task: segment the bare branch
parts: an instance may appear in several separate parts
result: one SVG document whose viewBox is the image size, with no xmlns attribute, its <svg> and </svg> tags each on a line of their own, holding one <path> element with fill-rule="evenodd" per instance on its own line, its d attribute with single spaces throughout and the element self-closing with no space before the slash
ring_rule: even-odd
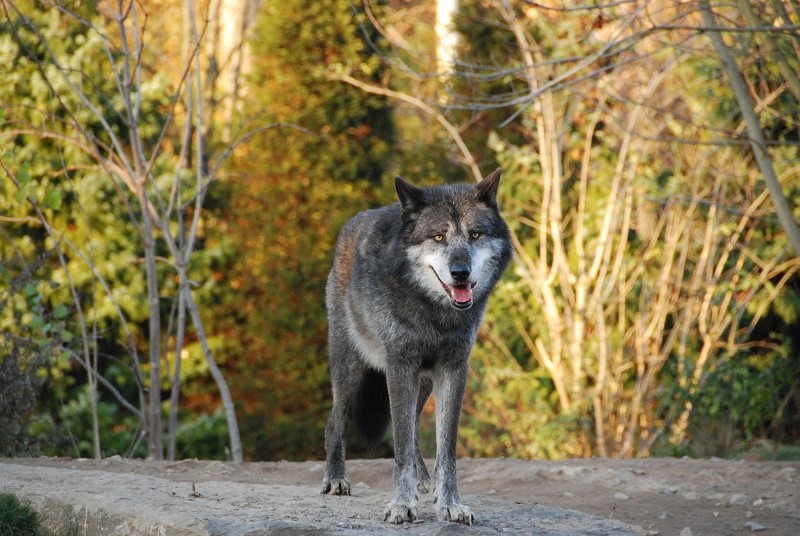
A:
<svg viewBox="0 0 800 536">
<path fill-rule="evenodd" d="M 385 96 L 411 105 L 435 119 L 448 133 L 456 144 L 461 154 L 465 164 L 470 170 L 475 180 L 479 183 L 483 177 L 479 168 L 473 156 L 466 145 L 457 128 L 445 118 L 443 114 L 422 100 L 410 95 L 379 86 L 372 85 L 354 78 L 347 74 L 329 72 L 326 76 L 330 79 L 342 81 L 369 93 Z"/>
</svg>

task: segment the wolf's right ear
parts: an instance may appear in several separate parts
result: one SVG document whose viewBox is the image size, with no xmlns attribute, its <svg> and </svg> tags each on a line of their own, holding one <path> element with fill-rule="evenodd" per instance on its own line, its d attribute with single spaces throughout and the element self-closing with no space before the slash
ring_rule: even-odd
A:
<svg viewBox="0 0 800 536">
<path fill-rule="evenodd" d="M 404 217 L 419 211 L 424 206 L 424 195 L 421 189 L 407 182 L 399 176 L 395 176 L 395 186 L 398 197 L 400 201 Z"/>
<path fill-rule="evenodd" d="M 476 185 L 479 200 L 487 204 L 488 206 L 496 208 L 497 206 L 496 196 L 502 170 L 498 167 L 492 174 L 483 179 L 480 183 Z"/>
</svg>

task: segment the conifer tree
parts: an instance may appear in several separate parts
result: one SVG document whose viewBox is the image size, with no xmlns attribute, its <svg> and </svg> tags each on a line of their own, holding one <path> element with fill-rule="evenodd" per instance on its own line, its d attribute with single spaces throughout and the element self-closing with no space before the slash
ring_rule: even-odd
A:
<svg viewBox="0 0 800 536">
<path fill-rule="evenodd" d="M 254 33 L 252 74 L 247 90 L 248 112 L 259 115 L 265 124 L 281 123 L 252 138 L 237 154 L 228 179 L 232 202 L 226 207 L 228 224 L 220 230 L 240 252 L 227 277 L 236 294 L 227 303 L 228 354 L 235 357 L 237 370 L 230 380 L 243 406 L 243 425 L 250 458 L 301 458 L 322 453 L 324 420 L 330 400 L 328 385 L 326 347 L 327 331 L 324 306 L 324 289 L 338 229 L 357 211 L 373 205 L 386 170 L 393 133 L 391 110 L 384 98 L 365 95 L 354 88 L 325 78 L 326 71 L 339 68 L 357 69 L 362 76 L 378 79 L 382 69 L 376 49 L 377 36 L 364 15 L 346 0 L 292 0 L 265 5 Z"/>
</svg>

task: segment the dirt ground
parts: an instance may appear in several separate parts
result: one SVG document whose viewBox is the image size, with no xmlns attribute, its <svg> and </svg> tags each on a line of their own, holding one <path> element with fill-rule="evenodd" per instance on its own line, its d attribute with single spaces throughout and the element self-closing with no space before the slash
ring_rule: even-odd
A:
<svg viewBox="0 0 800 536">
<path fill-rule="evenodd" d="M 528 461 L 505 459 L 465 459 L 458 462 L 461 499 L 476 513 L 475 527 L 436 522 L 431 495 L 420 496 L 420 522 L 396 528 L 379 520 L 391 489 L 391 460 L 348 460 L 348 470 L 353 489 L 353 497 L 321 496 L 319 491 L 324 469 L 323 462 L 228 463 L 209 461 L 156 462 L 113 458 L 101 461 L 44 458 L 26 459 L 0 459 L 0 492 L 11 492 L 44 509 L 70 511 L 73 523 L 83 523 L 81 534 L 248 534 L 499 534 L 620 534 L 693 536 L 750 534 L 755 531 L 765 535 L 800 536 L 800 462 L 782 462 L 675 459 Z"/>
</svg>

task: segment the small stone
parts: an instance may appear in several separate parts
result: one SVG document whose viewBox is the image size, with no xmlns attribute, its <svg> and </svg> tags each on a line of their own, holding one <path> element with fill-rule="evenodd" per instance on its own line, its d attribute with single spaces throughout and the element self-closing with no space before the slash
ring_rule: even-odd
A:
<svg viewBox="0 0 800 536">
<path fill-rule="evenodd" d="M 737 506 L 742 506 L 746 505 L 749 501 L 747 496 L 743 494 L 734 494 L 730 497 L 729 504 Z"/>
<path fill-rule="evenodd" d="M 759 498 L 754 501 L 753 504 L 754 507 L 759 507 L 763 506 L 764 502 L 763 498 Z"/>
<path fill-rule="evenodd" d="M 719 513 L 718 511 L 714 511 L 713 514 L 714 517 L 719 517 Z"/>
<path fill-rule="evenodd" d="M 624 493 L 618 492 L 614 494 L 614 498 L 618 500 L 628 500 L 630 497 Z"/>
<path fill-rule="evenodd" d="M 664 521 L 673 516 L 667 511 L 662 511 L 659 515 L 659 520 Z"/>
<path fill-rule="evenodd" d="M 688 527 L 684 527 L 679 534 L 679 536 L 693 536 L 692 530 Z"/>
<path fill-rule="evenodd" d="M 753 518 L 754 516 L 753 512 L 751 511 L 747 511 L 745 515 L 746 518 Z"/>
<path fill-rule="evenodd" d="M 790 482 L 794 482 L 796 475 L 797 469 L 793 467 L 785 467 L 780 470 L 779 473 L 782 478 Z"/>
<path fill-rule="evenodd" d="M 765 526 L 759 523 L 752 521 L 750 521 L 745 523 L 746 528 L 747 527 L 753 532 L 759 531 L 766 530 Z"/>
<path fill-rule="evenodd" d="M 671 486 L 670 484 L 662 486 L 663 493 L 664 492 L 670 494 L 674 494 L 678 492 L 680 488 L 679 486 L 672 484 Z"/>
<path fill-rule="evenodd" d="M 566 497 L 574 497 L 574 494 L 570 492 L 566 491 L 564 493 L 563 491 L 563 496 Z"/>
</svg>

